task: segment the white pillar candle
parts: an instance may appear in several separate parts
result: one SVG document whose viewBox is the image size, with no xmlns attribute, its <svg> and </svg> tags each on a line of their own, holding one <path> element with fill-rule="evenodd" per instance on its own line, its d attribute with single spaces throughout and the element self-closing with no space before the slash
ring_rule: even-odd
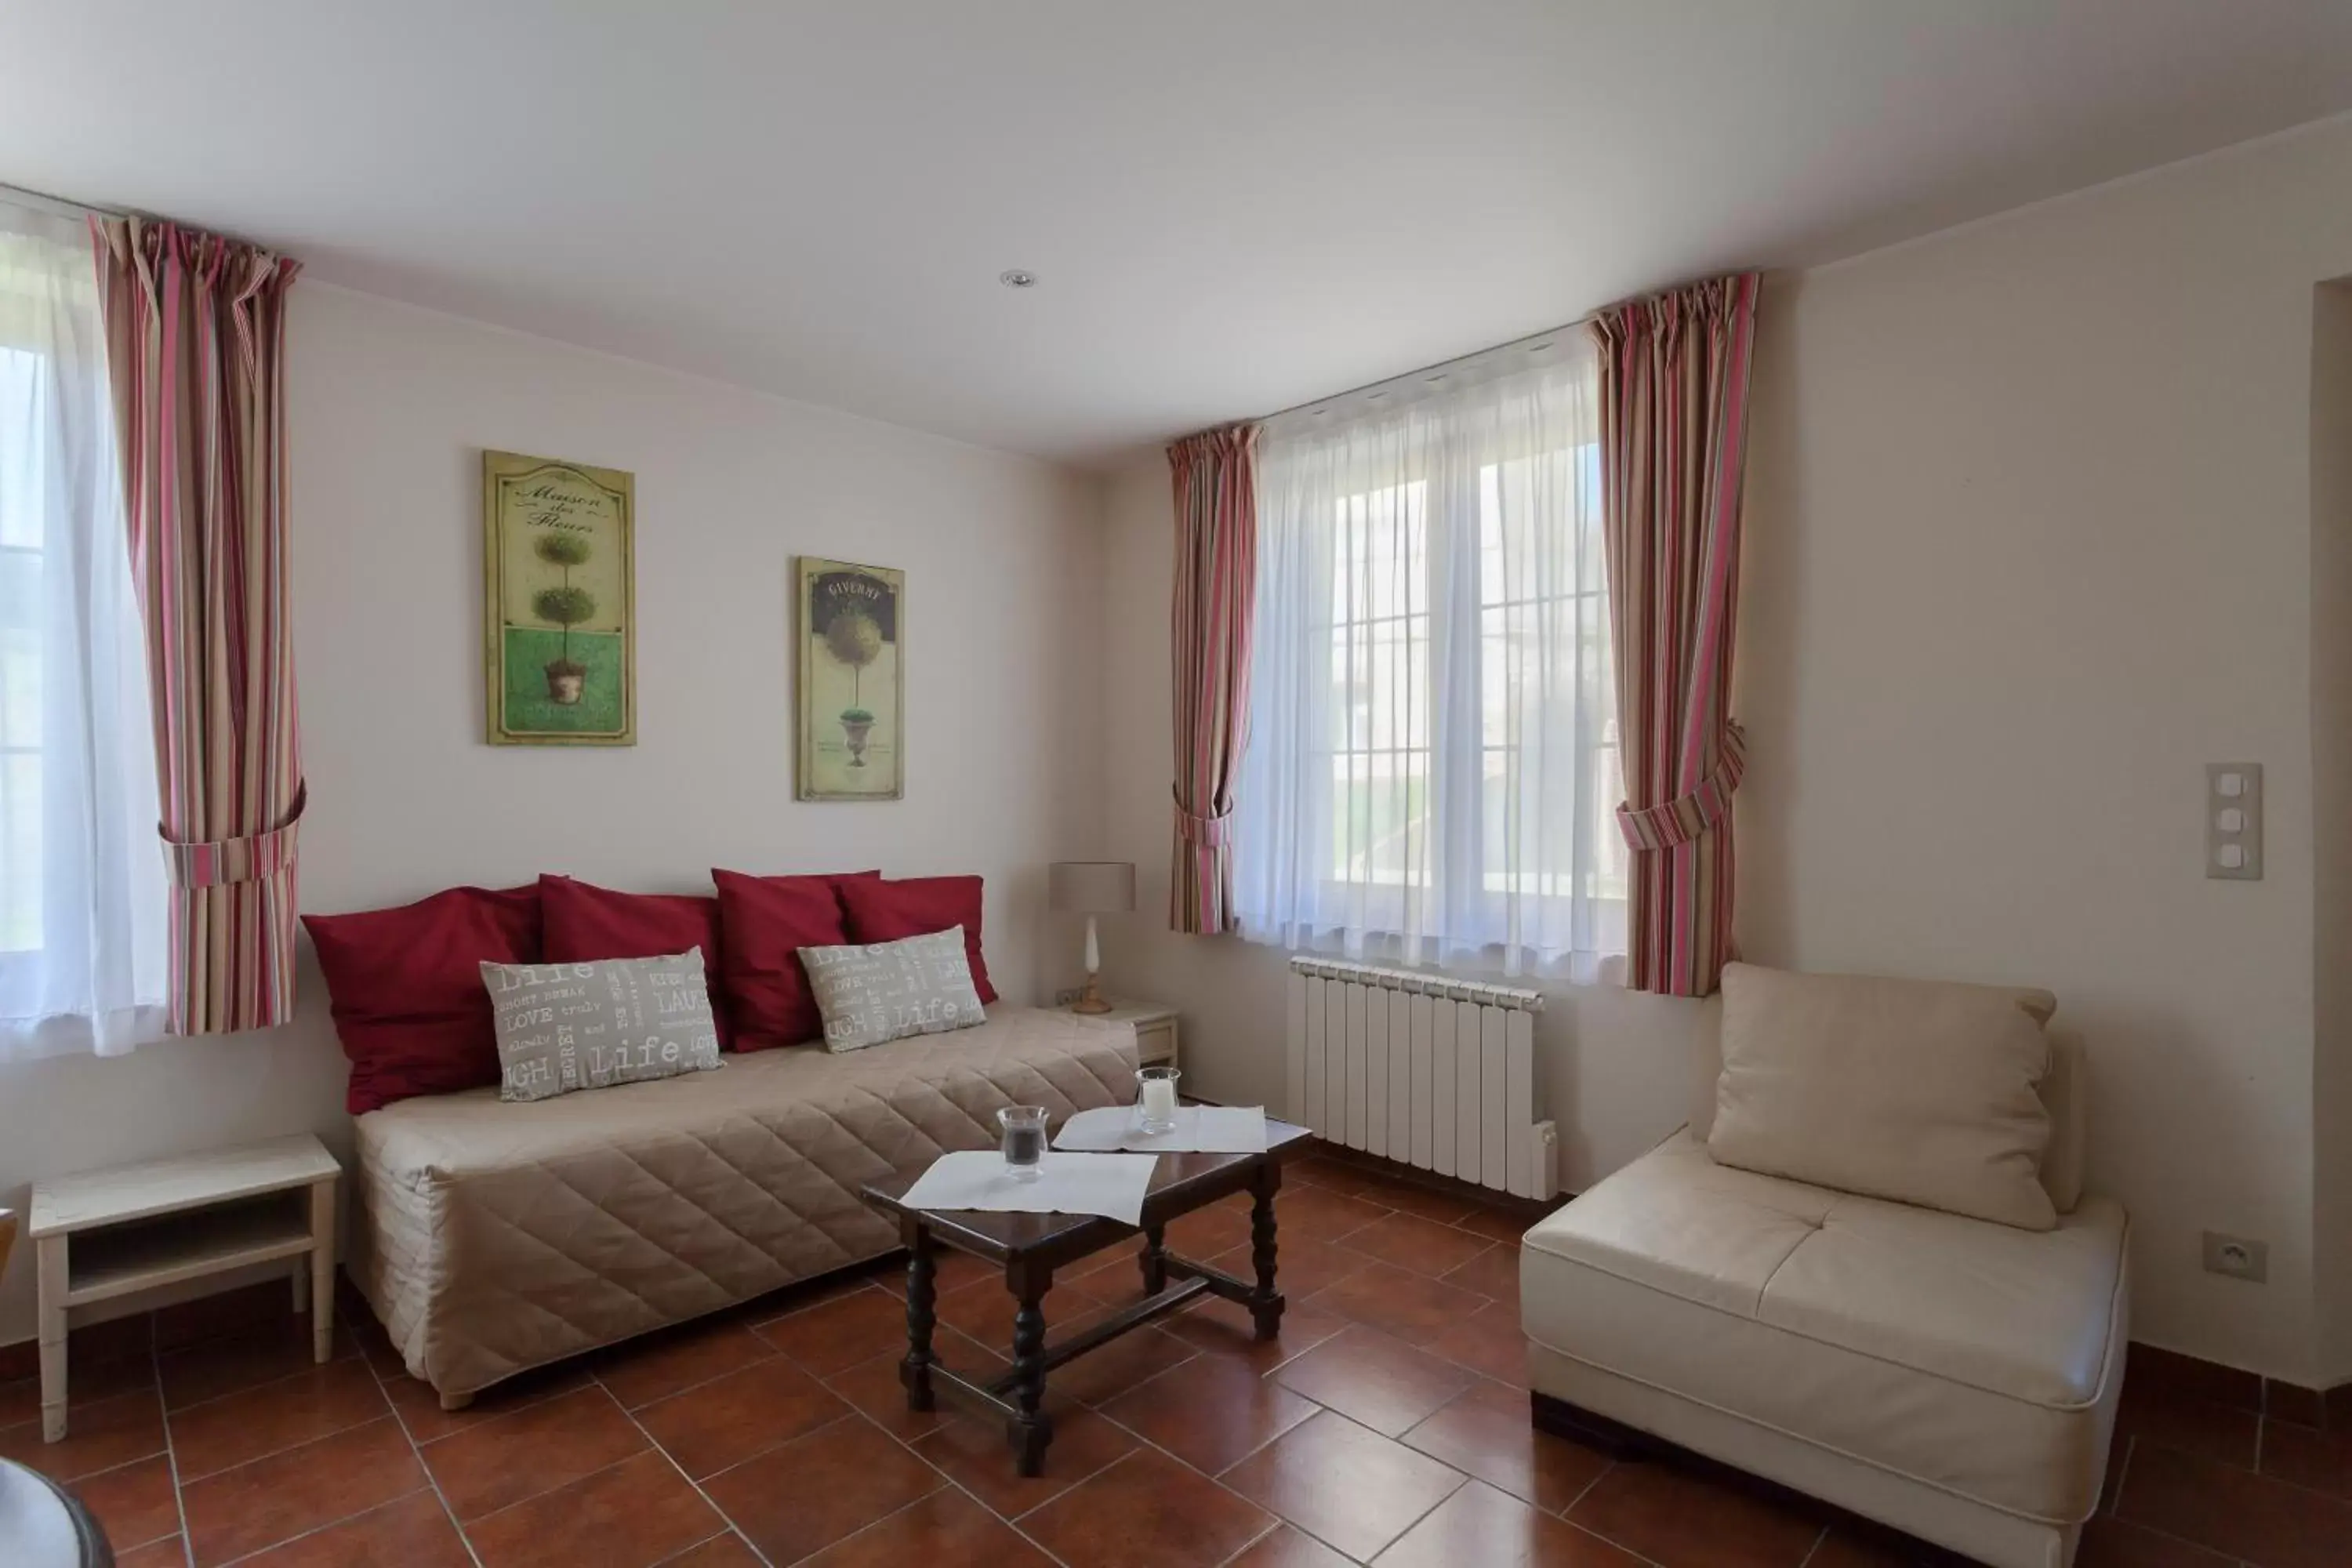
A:
<svg viewBox="0 0 2352 1568">
<path fill-rule="evenodd" d="M 1176 1084 L 1172 1079 L 1165 1078 L 1150 1078 L 1144 1080 L 1142 1086 L 1142 1103 L 1145 1120 L 1156 1123 L 1169 1123 L 1174 1121 L 1177 1106 Z"/>
</svg>

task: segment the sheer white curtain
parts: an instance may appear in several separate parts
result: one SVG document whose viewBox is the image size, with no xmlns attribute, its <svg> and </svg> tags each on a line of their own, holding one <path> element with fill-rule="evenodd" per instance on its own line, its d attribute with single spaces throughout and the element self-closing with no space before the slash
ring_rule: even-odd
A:
<svg viewBox="0 0 2352 1568">
<path fill-rule="evenodd" d="M 167 972 L 164 878 L 142 632 L 131 573 L 89 237 L 80 221 L 0 198 L 0 1061 L 82 1049 L 114 1055 L 162 1035 Z"/>
<path fill-rule="evenodd" d="M 1234 834 L 1236 901 L 1244 933 L 1257 940 L 1379 960 L 1593 978 L 1602 956 L 1624 951 L 1623 847 L 1612 815 L 1618 795 L 1600 501 L 1596 367 L 1581 334 L 1563 333 L 1543 350 L 1541 368 L 1452 374 L 1268 425 L 1260 450 L 1258 567 L 1250 740 L 1237 790 Z"/>
</svg>

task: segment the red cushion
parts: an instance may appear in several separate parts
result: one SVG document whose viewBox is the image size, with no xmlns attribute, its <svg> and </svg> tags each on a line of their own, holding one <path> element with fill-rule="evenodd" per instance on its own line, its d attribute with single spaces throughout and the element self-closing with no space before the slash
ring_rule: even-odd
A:
<svg viewBox="0 0 2352 1568">
<path fill-rule="evenodd" d="M 328 984 L 337 1034 L 352 1067 L 346 1105 L 354 1116 L 404 1099 L 497 1084 L 500 1077 L 491 1005 L 478 968 L 479 963 L 531 963 L 541 961 L 541 919 L 536 886 L 500 890 L 461 886 L 400 908 L 349 914 L 304 916 Z"/>
<path fill-rule="evenodd" d="M 838 886 L 852 941 L 861 943 L 890 942 L 961 926 L 975 990 L 983 1005 L 998 1000 L 986 973 L 982 939 L 982 879 L 977 875 L 845 881 Z"/>
<path fill-rule="evenodd" d="M 731 1022 L 725 1005 L 722 980 L 722 934 L 718 899 L 708 895 L 639 894 L 618 891 L 562 876 L 542 874 L 538 884 L 545 932 L 545 961 L 551 963 L 592 962 L 600 959 L 664 956 L 700 948 L 716 1031 L 722 1050 L 731 1048 Z"/>
<path fill-rule="evenodd" d="M 714 868 L 711 873 L 718 890 L 724 944 L 723 982 L 738 1053 L 821 1041 L 824 1027 L 797 951 L 801 947 L 844 945 L 851 941 L 835 884 L 856 879 L 879 879 L 879 870 L 843 874 L 762 877 Z"/>
</svg>

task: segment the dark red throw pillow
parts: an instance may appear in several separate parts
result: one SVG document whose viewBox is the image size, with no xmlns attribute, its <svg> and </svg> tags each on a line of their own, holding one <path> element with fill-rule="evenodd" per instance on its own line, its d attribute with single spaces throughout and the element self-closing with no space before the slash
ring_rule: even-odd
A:
<svg viewBox="0 0 2352 1568">
<path fill-rule="evenodd" d="M 551 963 L 581 963 L 604 959 L 664 956 L 700 948 L 717 1035 L 722 1050 L 731 1048 L 732 1027 L 722 986 L 722 934 L 718 898 L 707 895 L 643 894 L 618 891 L 562 876 L 543 874 L 538 886 L 544 921 L 544 959 Z"/>
<path fill-rule="evenodd" d="M 824 1026 L 797 951 L 801 947 L 845 945 L 851 941 L 835 884 L 845 881 L 879 879 L 879 872 L 762 877 L 714 868 L 711 873 L 718 890 L 724 944 L 723 982 L 734 1030 L 733 1050 L 748 1052 L 822 1040 Z"/>
<path fill-rule="evenodd" d="M 346 1108 L 355 1116 L 409 1097 L 446 1093 L 496 1084 L 500 1078 L 491 1004 L 478 968 L 479 963 L 533 963 L 541 960 L 541 919 L 536 886 L 500 890 L 462 886 L 398 908 L 356 913 L 302 916 L 325 973 L 336 1030 L 351 1066 Z"/>
<path fill-rule="evenodd" d="M 845 881 L 838 888 L 853 942 L 866 943 L 891 942 L 961 926 L 974 986 L 981 1003 L 992 1004 L 998 999 L 986 973 L 982 938 L 983 879 L 974 875 Z"/>
</svg>

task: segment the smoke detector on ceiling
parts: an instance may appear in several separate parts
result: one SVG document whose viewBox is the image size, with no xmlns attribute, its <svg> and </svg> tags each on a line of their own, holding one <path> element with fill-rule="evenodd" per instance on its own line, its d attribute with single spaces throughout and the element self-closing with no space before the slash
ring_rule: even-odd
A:
<svg viewBox="0 0 2352 1568">
<path fill-rule="evenodd" d="M 999 282 L 1009 289 L 1024 289 L 1034 287 L 1037 281 L 1036 276 L 1028 270 L 1018 268 L 1012 268 L 1002 272 L 999 277 Z"/>
</svg>

